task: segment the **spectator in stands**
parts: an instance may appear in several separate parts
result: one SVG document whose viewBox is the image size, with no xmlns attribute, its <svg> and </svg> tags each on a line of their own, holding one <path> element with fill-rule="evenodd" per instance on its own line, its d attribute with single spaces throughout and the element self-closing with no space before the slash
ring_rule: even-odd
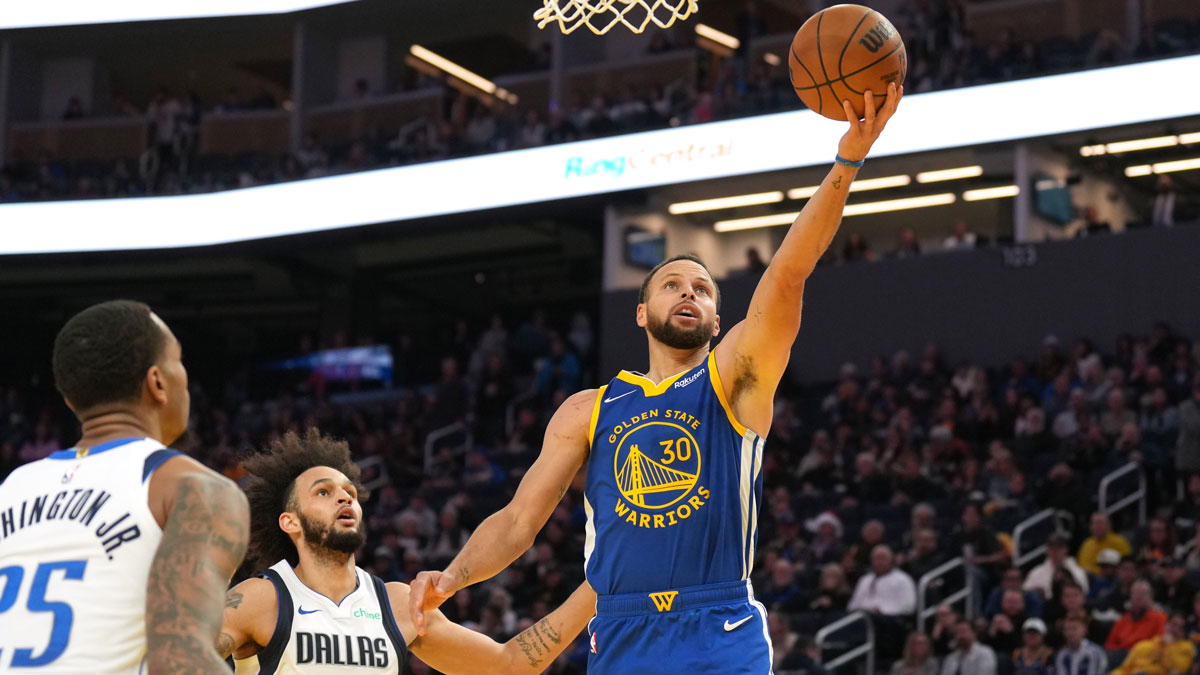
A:
<svg viewBox="0 0 1200 675">
<path fill-rule="evenodd" d="M 868 451 L 857 454 L 855 461 L 856 476 L 849 482 L 847 496 L 852 498 L 859 504 L 884 504 L 889 502 L 894 496 L 893 486 L 887 475 L 880 470 L 874 455 Z"/>
<path fill-rule="evenodd" d="M 1009 590 L 1015 590 L 1022 594 L 1026 613 L 1031 617 L 1042 618 L 1044 610 L 1044 604 L 1042 598 L 1035 591 L 1023 589 L 1023 578 L 1020 569 L 1016 567 L 1009 567 L 1003 573 L 1000 585 L 991 592 L 984 610 L 984 616 L 989 620 L 1001 611 L 1001 605 L 1005 592 Z"/>
<path fill-rule="evenodd" d="M 1023 637 L 1022 646 L 1012 652 L 1012 675 L 1051 675 L 1053 668 L 1052 660 L 1053 652 L 1045 643 L 1045 638 L 1047 630 L 1044 622 L 1037 618 L 1029 618 L 1022 623 Z"/>
<path fill-rule="evenodd" d="M 1165 174 L 1161 174 L 1156 177 L 1155 196 L 1152 204 L 1151 217 L 1151 225 L 1155 227 L 1172 227 L 1174 223 L 1174 218 L 1176 198 L 1174 183 L 1170 176 Z"/>
<path fill-rule="evenodd" d="M 1010 556 L 1008 551 L 1003 547 L 994 531 L 985 524 L 979 503 L 969 501 L 963 508 L 960 528 L 953 539 L 952 549 L 954 553 L 963 552 L 974 566 L 978 568 L 991 578 L 998 579 L 1002 575 Z"/>
<path fill-rule="evenodd" d="M 1179 405 L 1179 430 L 1175 452 L 1175 471 L 1186 476 L 1200 473 L 1200 375 L 1193 382 L 1191 397 Z"/>
<path fill-rule="evenodd" d="M 1157 563 L 1165 558 L 1175 555 L 1176 544 L 1173 526 L 1164 518 L 1156 517 L 1151 520 L 1144 543 L 1137 550 L 1136 558 L 1139 564 L 1146 564 Z"/>
<path fill-rule="evenodd" d="M 1056 592 L 1066 580 L 1072 580 L 1086 591 L 1088 584 L 1087 574 L 1068 553 L 1068 541 L 1066 536 L 1057 533 L 1052 535 L 1047 542 L 1046 560 L 1031 570 L 1024 584 L 1025 589 L 1037 591 L 1045 598 L 1049 599 L 1059 597 Z"/>
<path fill-rule="evenodd" d="M 1187 612 L 1191 610 L 1196 590 L 1186 576 L 1186 572 L 1180 561 L 1173 556 L 1162 559 L 1159 563 L 1159 571 L 1160 577 L 1155 589 L 1155 596 L 1163 608 L 1169 612 Z"/>
<path fill-rule="evenodd" d="M 902 658 L 893 663 L 888 675 L 939 675 L 938 658 L 934 654 L 930 637 L 919 631 L 912 631 L 908 636 L 905 642 Z"/>
<path fill-rule="evenodd" d="M 793 611 L 801 607 L 803 596 L 801 585 L 796 578 L 796 571 L 795 566 L 791 561 L 781 557 L 775 561 L 772 565 L 768 582 L 761 588 L 761 592 L 756 591 L 756 595 L 763 604 L 769 607 L 778 607 L 784 611 Z"/>
<path fill-rule="evenodd" d="M 1111 652 L 1124 652 L 1133 648 L 1138 642 L 1161 635 L 1167 618 L 1166 614 L 1155 608 L 1152 585 L 1147 581 L 1141 578 L 1132 584 L 1128 611 L 1119 619 L 1110 632 L 1104 647 Z"/>
<path fill-rule="evenodd" d="M 961 618 L 955 625 L 955 648 L 943 659 L 941 675 L 997 675 L 996 655 L 991 648 L 978 642 L 976 638 L 975 630 L 970 621 Z"/>
<path fill-rule="evenodd" d="M 1077 618 L 1070 618 L 1065 621 L 1064 630 L 1065 645 L 1055 657 L 1055 675 L 1103 675 L 1108 672 L 1108 661 L 1104 650 L 1096 644 L 1086 639 L 1086 625 Z"/>
<path fill-rule="evenodd" d="M 23 462 L 30 462 L 44 458 L 60 449 L 59 443 L 52 433 L 48 421 L 42 420 L 36 424 L 33 435 L 21 446 L 18 455 Z"/>
<path fill-rule="evenodd" d="M 963 219 L 959 219 L 953 224 L 951 234 L 943 242 L 942 248 L 947 251 L 964 250 L 969 250 L 975 248 L 977 238 L 975 234 L 969 231 L 965 221 Z"/>
<path fill-rule="evenodd" d="M 866 239 L 860 233 L 851 233 L 848 237 L 843 247 L 841 262 L 846 263 L 851 262 L 870 261 L 875 259 L 874 253 Z"/>
<path fill-rule="evenodd" d="M 860 610 L 887 616 L 904 616 L 912 614 L 916 607 L 916 592 L 913 580 L 909 575 L 894 566 L 894 556 L 892 550 L 886 545 L 880 544 L 873 548 L 871 554 L 871 571 L 860 578 L 848 606 L 849 610 Z"/>
<path fill-rule="evenodd" d="M 897 259 L 903 259 L 917 257 L 921 255 L 921 247 L 914 230 L 911 226 L 904 226 L 899 230 L 897 247 L 890 256 Z"/>
<path fill-rule="evenodd" d="M 1113 624 L 1119 620 L 1127 608 L 1131 599 L 1133 585 L 1138 579 L 1138 567 L 1136 561 L 1131 557 L 1125 557 L 1119 564 L 1116 577 L 1116 583 L 1106 591 L 1098 596 L 1094 601 L 1093 618 L 1103 621 Z"/>
<path fill-rule="evenodd" d="M 1113 675 L 1174 675 L 1188 672 L 1195 657 L 1195 647 L 1191 641 L 1186 639 L 1184 615 L 1177 613 L 1172 613 L 1164 628 L 1162 634 L 1139 641 L 1128 654 L 1123 663 L 1112 671 Z"/>
<path fill-rule="evenodd" d="M 1090 579 L 1088 594 L 1088 598 L 1097 598 L 1118 584 L 1118 569 L 1122 556 L 1115 549 L 1102 549 L 1095 560 L 1099 573 Z"/>
<path fill-rule="evenodd" d="M 1188 546 L 1188 552 L 1184 560 L 1185 567 L 1189 573 L 1195 573 L 1200 570 L 1200 520 L 1194 525 L 1195 535 Z"/>
<path fill-rule="evenodd" d="M 775 651 L 775 668 L 777 672 L 799 675 L 831 675 L 820 665 L 820 655 L 815 642 L 810 636 L 800 634 L 796 639 L 791 649 L 780 657 L 778 650 Z"/>
<path fill-rule="evenodd" d="M 1110 549 L 1116 552 L 1118 556 L 1126 556 L 1132 552 L 1128 540 L 1119 534 L 1112 531 L 1111 522 L 1108 516 L 1101 512 L 1095 512 L 1090 519 L 1090 535 L 1081 546 L 1078 553 L 1078 560 L 1079 566 L 1092 575 L 1100 574 L 1100 569 L 1098 560 L 1102 551 Z"/>
<path fill-rule="evenodd" d="M 813 612 L 830 613 L 839 613 L 844 611 L 851 597 L 851 591 L 846 579 L 844 570 L 839 563 L 828 563 L 822 567 L 817 589 L 808 604 L 808 609 Z"/>
<path fill-rule="evenodd" d="M 1000 611 L 987 622 L 984 631 L 986 636 L 985 642 L 992 647 L 1001 663 L 1009 661 L 1013 652 L 1021 646 L 1023 626 L 1027 618 L 1024 602 L 1024 593 L 1016 588 L 1003 591 Z"/>
<path fill-rule="evenodd" d="M 918 581 L 924 576 L 946 562 L 948 557 L 938 550 L 937 536 L 933 529 L 924 528 L 913 533 L 913 548 L 903 554 L 902 568 L 913 579 Z"/>
<path fill-rule="evenodd" d="M 949 604 L 939 604 L 935 611 L 935 622 L 929 634 L 932 641 L 935 655 L 940 658 L 944 657 L 956 648 L 956 626 L 961 617 Z"/>
<path fill-rule="evenodd" d="M 1068 618 L 1075 618 L 1081 620 L 1088 628 L 1088 634 L 1090 638 L 1101 638 L 1102 629 L 1098 626 L 1093 634 L 1092 619 L 1086 607 L 1086 597 L 1081 587 L 1070 581 L 1065 581 L 1062 585 L 1058 601 L 1050 603 L 1047 609 L 1045 618 L 1051 630 L 1048 640 L 1052 647 L 1060 647 L 1063 643 L 1063 639 L 1065 623 Z"/>
<path fill-rule="evenodd" d="M 816 534 L 805 552 L 810 566 L 814 568 L 825 564 L 838 562 L 842 559 L 844 548 L 841 542 L 842 526 L 840 519 L 834 514 L 830 512 L 825 512 L 806 522 L 806 529 Z"/>
<path fill-rule="evenodd" d="M 873 519 L 864 523 L 860 531 L 860 540 L 852 546 L 843 562 L 849 561 L 851 567 L 847 570 L 852 578 L 856 578 L 867 568 L 871 566 L 873 559 L 873 553 L 876 547 L 885 542 L 885 528 L 881 521 Z"/>
</svg>

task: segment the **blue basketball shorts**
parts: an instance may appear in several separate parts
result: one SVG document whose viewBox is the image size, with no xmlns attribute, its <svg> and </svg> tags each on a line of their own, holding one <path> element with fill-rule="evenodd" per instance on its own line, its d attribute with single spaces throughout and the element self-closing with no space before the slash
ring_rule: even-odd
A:
<svg viewBox="0 0 1200 675">
<path fill-rule="evenodd" d="M 650 593 L 634 593 L 598 596 L 596 615 L 588 626 L 591 647 L 588 662 L 588 675 L 771 675 L 772 653 L 768 633 L 765 608 L 755 600 L 748 581 L 743 580 Z"/>
</svg>

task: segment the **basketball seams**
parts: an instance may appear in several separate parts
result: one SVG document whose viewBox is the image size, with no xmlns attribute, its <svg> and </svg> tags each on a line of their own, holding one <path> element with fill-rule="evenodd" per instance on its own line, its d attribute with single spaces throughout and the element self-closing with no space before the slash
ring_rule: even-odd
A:
<svg viewBox="0 0 1200 675">
<path fill-rule="evenodd" d="M 816 78 L 803 62 L 803 60 L 797 55 L 793 43 L 793 45 L 790 51 L 797 64 L 806 72 L 815 84 L 816 82 Z M 823 105 L 823 100 L 819 95 L 818 100 L 818 115 Z M 807 87 L 803 88 L 795 87 L 794 81 L 792 82 L 794 90 L 799 91 L 814 88 L 812 87 Z M 789 79 L 791 79 L 791 74 L 789 68 Z"/>
<path fill-rule="evenodd" d="M 888 52 L 875 61 L 861 68 L 836 79 L 806 87 L 793 87 L 797 91 L 805 91 L 814 89 L 839 82 L 845 83 L 845 80 L 868 70 L 889 57 L 904 46 L 902 42 L 900 42 Z"/>
<path fill-rule="evenodd" d="M 844 81 L 847 76 L 842 73 L 842 66 L 846 52 L 849 46 L 853 43 L 854 37 L 858 32 L 862 25 L 869 16 L 874 13 L 874 10 L 868 8 L 866 13 L 863 15 L 850 33 L 844 44 L 838 60 L 837 69 L 840 81 Z"/>
<path fill-rule="evenodd" d="M 817 15 L 818 21 L 816 31 L 816 49 L 823 76 L 825 79 L 825 85 L 829 85 L 830 92 L 836 101 L 836 96 L 830 83 L 830 79 L 823 60 L 823 51 L 821 47 L 821 26 L 825 15 L 823 12 Z M 823 109 L 823 97 L 819 90 L 820 86 L 818 86 L 818 99 L 820 103 L 817 111 L 819 115 Z"/>
</svg>

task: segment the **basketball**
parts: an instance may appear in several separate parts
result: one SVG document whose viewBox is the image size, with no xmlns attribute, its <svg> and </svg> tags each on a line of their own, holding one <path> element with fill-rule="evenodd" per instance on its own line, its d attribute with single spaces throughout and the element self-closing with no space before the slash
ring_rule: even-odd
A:
<svg viewBox="0 0 1200 675">
<path fill-rule="evenodd" d="M 841 101 L 848 99 L 860 119 L 865 115 L 863 94 L 869 90 L 873 92 L 876 109 L 884 104 L 889 83 L 903 84 L 907 68 L 906 50 L 900 35 L 888 19 L 875 10 L 856 4 L 840 4 L 825 9 L 815 14 L 803 24 L 793 39 L 789 56 L 789 66 L 792 85 L 800 98 L 810 109 L 830 119 L 847 121 Z"/>
</svg>

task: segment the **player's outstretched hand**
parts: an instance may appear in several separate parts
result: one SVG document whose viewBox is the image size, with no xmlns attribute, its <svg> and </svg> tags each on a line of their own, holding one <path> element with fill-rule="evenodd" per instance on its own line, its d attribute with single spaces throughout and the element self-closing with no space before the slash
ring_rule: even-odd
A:
<svg viewBox="0 0 1200 675">
<path fill-rule="evenodd" d="M 455 593 L 454 578 L 443 572 L 435 571 L 421 571 L 410 584 L 409 605 L 411 620 L 419 635 L 424 635 L 426 629 L 425 612 L 436 609 Z"/>
<path fill-rule="evenodd" d="M 852 161 L 864 160 L 873 144 L 896 111 L 903 94 L 903 86 L 898 86 L 894 83 L 890 83 L 884 105 L 876 112 L 873 93 L 869 90 L 864 94 L 865 104 L 865 119 L 859 120 L 848 99 L 842 103 L 851 127 L 839 142 L 838 154 L 843 158 Z"/>
</svg>

